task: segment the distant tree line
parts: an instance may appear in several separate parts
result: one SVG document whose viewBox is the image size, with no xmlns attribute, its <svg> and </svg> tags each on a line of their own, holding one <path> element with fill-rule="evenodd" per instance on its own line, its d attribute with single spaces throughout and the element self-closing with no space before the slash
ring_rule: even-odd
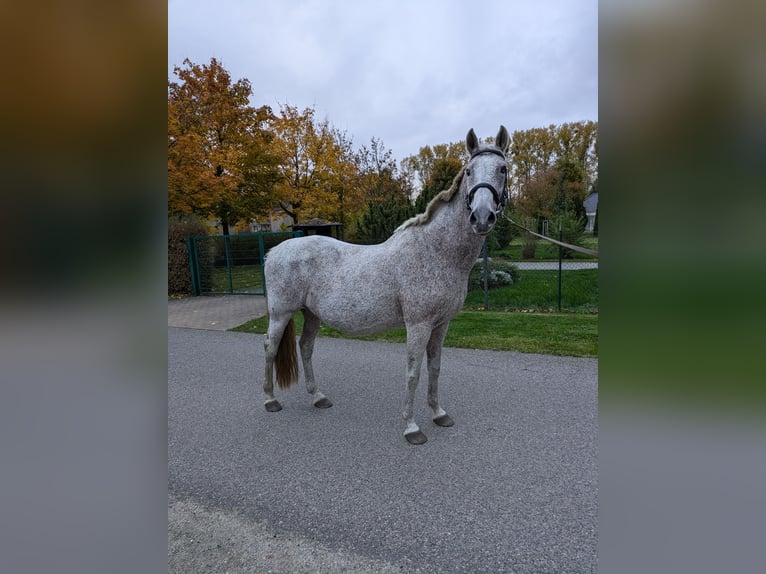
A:
<svg viewBox="0 0 766 574">
<path fill-rule="evenodd" d="M 301 109 L 284 104 L 276 114 L 269 106 L 252 106 L 253 89 L 247 79 L 234 80 L 214 57 L 209 64 L 198 65 L 187 60 L 173 70 L 178 81 L 168 81 L 168 216 L 194 215 L 219 221 L 226 235 L 253 220 L 267 219 L 274 210 L 290 216 L 295 224 L 317 217 L 342 223 L 346 239 L 366 243 L 384 241 L 403 220 L 422 211 L 433 196 L 449 186 L 467 158 L 463 141 L 421 147 L 418 153 L 397 163 L 392 153 L 376 138 L 356 149 L 350 137 L 325 119 L 318 119 L 314 108 Z M 584 218 L 583 200 L 598 178 L 598 124 L 591 120 L 514 132 L 508 157 L 511 200 L 507 210 L 532 222 L 552 219 L 565 213 L 575 219 Z M 510 230 L 501 222 L 493 241 L 510 241 Z"/>
</svg>

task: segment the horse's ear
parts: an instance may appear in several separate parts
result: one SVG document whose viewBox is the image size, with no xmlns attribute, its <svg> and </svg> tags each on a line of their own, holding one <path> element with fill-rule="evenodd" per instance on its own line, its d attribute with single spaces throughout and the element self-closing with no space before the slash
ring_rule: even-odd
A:
<svg viewBox="0 0 766 574">
<path fill-rule="evenodd" d="M 495 139 L 495 145 L 501 149 L 505 154 L 507 151 L 510 143 L 510 139 L 509 135 L 505 126 L 501 125 L 497 135 Z"/>
<path fill-rule="evenodd" d="M 468 133 L 466 137 L 466 149 L 471 156 L 475 150 L 478 149 L 479 144 L 478 139 L 472 127 Z"/>
</svg>

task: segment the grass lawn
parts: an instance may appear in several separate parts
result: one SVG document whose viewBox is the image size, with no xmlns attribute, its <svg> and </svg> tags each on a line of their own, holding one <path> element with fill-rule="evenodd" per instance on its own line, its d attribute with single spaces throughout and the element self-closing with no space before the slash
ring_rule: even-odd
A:
<svg viewBox="0 0 766 574">
<path fill-rule="evenodd" d="M 452 347 L 495 350 L 510 350 L 528 353 L 591 357 L 598 355 L 598 316 L 584 314 L 522 313 L 464 310 L 452 320 L 445 341 L 445 346 Z M 404 343 L 406 339 L 405 329 L 401 328 L 374 335 L 348 337 L 366 340 Z M 269 320 L 265 317 L 261 317 L 234 328 L 233 331 L 264 334 Z M 320 331 L 320 336 L 345 337 L 342 333 L 323 324 Z M 299 334 L 302 328 L 302 313 L 295 313 L 296 329 Z"/>
<path fill-rule="evenodd" d="M 520 352 L 571 356 L 594 357 L 598 355 L 598 269 L 565 271 L 562 280 L 562 309 L 577 312 L 559 313 L 548 312 L 558 307 L 558 270 L 543 271 L 519 270 L 520 281 L 511 286 L 495 288 L 489 291 L 490 311 L 483 311 L 485 293 L 480 289 L 469 292 L 462 312 L 451 321 L 444 346 L 493 350 L 511 350 Z M 262 279 L 260 265 L 236 267 L 233 276 L 234 289 L 261 285 Z M 402 343 L 406 341 L 405 329 L 401 328 L 374 335 L 351 337 L 366 340 Z M 234 328 L 233 331 L 264 334 L 268 325 L 268 318 L 261 317 Z M 539 241 L 535 260 L 558 260 L 558 247 Z M 517 237 L 504 251 L 493 253 L 497 258 L 508 257 L 521 262 L 521 240 Z M 228 272 L 218 269 L 214 278 L 215 288 L 224 291 L 229 291 Z M 341 338 L 346 336 L 322 323 L 320 336 Z M 588 247 L 598 249 L 598 239 L 586 235 L 583 242 Z M 303 320 L 300 312 L 295 315 L 297 333 L 301 332 Z M 575 259 L 594 259 L 580 254 L 575 254 Z M 509 312 L 518 310 L 543 312 Z"/>
<path fill-rule="evenodd" d="M 237 265 L 232 267 L 231 274 L 231 283 L 234 291 L 242 290 L 257 291 L 262 291 L 263 279 L 261 265 L 255 264 L 253 265 Z M 227 293 L 230 291 L 229 274 L 227 267 L 218 267 L 212 269 L 212 285 L 211 292 L 223 292 Z"/>
<path fill-rule="evenodd" d="M 520 281 L 512 285 L 490 289 L 488 294 L 489 306 L 491 310 L 540 310 L 545 311 L 558 309 L 558 270 L 519 270 Z M 567 270 L 562 273 L 562 310 L 591 313 L 599 311 L 598 269 L 585 269 L 583 270 Z M 484 290 L 470 290 L 467 296 L 465 304 L 466 309 L 484 309 Z"/>
<path fill-rule="evenodd" d="M 557 261 L 559 256 L 559 247 L 556 245 L 541 239 L 537 241 L 535 255 L 533 259 L 523 259 L 522 254 L 523 241 L 521 237 L 515 237 L 506 248 L 499 250 L 494 250 L 490 252 L 490 256 L 508 258 L 518 261 Z M 597 251 L 598 247 L 599 239 L 590 235 L 583 235 L 580 242 L 582 246 Z M 574 251 L 570 260 L 591 260 L 596 261 L 597 259 L 592 256 Z"/>
</svg>

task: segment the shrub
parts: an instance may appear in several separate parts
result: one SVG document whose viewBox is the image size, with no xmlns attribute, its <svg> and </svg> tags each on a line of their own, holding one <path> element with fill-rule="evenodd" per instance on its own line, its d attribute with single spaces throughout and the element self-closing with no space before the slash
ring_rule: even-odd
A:
<svg viewBox="0 0 766 574">
<path fill-rule="evenodd" d="M 538 239 L 534 236 L 524 230 L 520 231 L 522 240 L 522 252 L 521 254 L 523 259 L 534 259 L 536 253 L 537 243 Z M 538 218 L 525 215 L 518 215 L 516 218 L 519 224 L 531 230 L 537 230 L 538 226 Z"/>
<path fill-rule="evenodd" d="M 523 237 L 522 252 L 522 259 L 534 259 L 536 251 L 537 244 L 537 240 L 535 237 L 525 233 Z"/>
<path fill-rule="evenodd" d="M 487 238 L 489 251 L 492 252 L 503 250 L 507 248 L 513 237 L 512 226 L 509 220 L 500 213 L 491 234 Z"/>
<path fill-rule="evenodd" d="M 191 236 L 200 236 L 208 234 L 208 228 L 195 216 L 171 216 L 168 221 L 168 294 L 192 294 L 191 276 L 189 265 L 189 256 L 187 246 L 187 238 Z"/>
<path fill-rule="evenodd" d="M 488 261 L 488 288 L 494 288 L 515 284 L 519 279 L 518 268 L 514 265 L 502 262 Z M 483 262 L 478 262 L 472 269 L 469 279 L 469 289 L 484 289 L 484 267 Z"/>
<path fill-rule="evenodd" d="M 562 241 L 573 245 L 584 246 L 582 241 L 585 227 L 585 220 L 572 212 L 567 211 L 556 215 L 550 220 L 549 231 L 549 236 L 555 239 L 559 239 L 559 228 L 562 232 Z M 562 254 L 563 259 L 571 259 L 574 255 L 574 251 L 564 248 Z"/>
</svg>

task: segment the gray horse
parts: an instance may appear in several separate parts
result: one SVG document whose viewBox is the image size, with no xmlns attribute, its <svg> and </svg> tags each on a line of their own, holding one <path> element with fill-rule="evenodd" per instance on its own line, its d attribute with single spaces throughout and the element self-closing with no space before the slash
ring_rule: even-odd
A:
<svg viewBox="0 0 766 574">
<path fill-rule="evenodd" d="M 326 408 L 333 405 L 317 388 L 311 360 L 315 340 L 321 321 L 347 334 L 368 334 L 405 326 L 407 333 L 407 392 L 403 416 L 406 423 L 404 437 L 412 444 L 423 444 L 428 440 L 413 419 L 413 402 L 425 351 L 428 371 L 428 400 L 435 424 L 447 427 L 455 423 L 441 407 L 437 396 L 442 346 L 450 321 L 462 308 L 467 292 L 468 276 L 479 254 L 486 235 L 491 231 L 507 199 L 506 153 L 510 138 L 505 127 L 501 126 L 492 146 L 480 146 L 473 129 L 467 133 L 466 146 L 471 158 L 455 178 L 450 188 L 439 193 L 428 205 L 425 212 L 406 221 L 382 244 L 365 246 L 345 243 L 325 236 L 310 236 L 288 240 L 273 248 L 266 259 L 265 273 L 268 296 L 269 325 L 265 340 L 265 409 L 271 413 L 282 409 L 273 392 L 274 368 L 279 388 L 286 388 L 299 380 L 293 314 L 300 309 L 304 314 L 304 328 L 299 342 L 307 387 L 315 407 Z"/>
</svg>

